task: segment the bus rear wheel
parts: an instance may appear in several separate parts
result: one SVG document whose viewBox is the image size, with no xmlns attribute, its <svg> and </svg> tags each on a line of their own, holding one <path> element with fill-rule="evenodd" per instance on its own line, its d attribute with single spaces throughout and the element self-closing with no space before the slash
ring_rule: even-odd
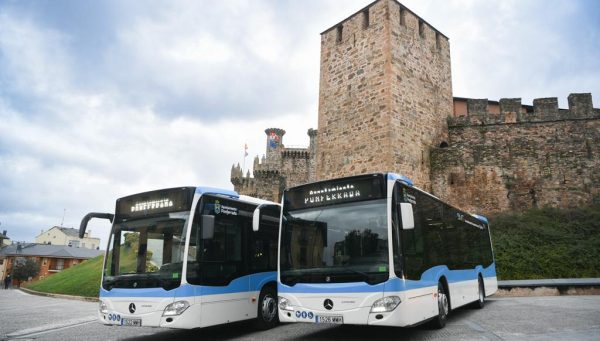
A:
<svg viewBox="0 0 600 341">
<path fill-rule="evenodd" d="M 279 321 L 277 303 L 277 296 L 275 288 L 271 286 L 266 286 L 261 292 L 259 296 L 258 307 L 258 313 L 255 325 L 258 329 L 265 330 L 272 328 L 277 325 Z"/>
<path fill-rule="evenodd" d="M 434 318 L 432 322 L 432 326 L 437 329 L 443 328 L 446 324 L 449 312 L 449 299 L 444 286 L 442 282 L 439 282 L 438 285 L 437 297 L 438 309 L 438 315 Z"/>
<path fill-rule="evenodd" d="M 473 306 L 478 309 L 482 309 L 484 307 L 485 303 L 485 289 L 483 281 L 481 277 L 478 277 L 478 300 L 474 302 Z"/>
</svg>

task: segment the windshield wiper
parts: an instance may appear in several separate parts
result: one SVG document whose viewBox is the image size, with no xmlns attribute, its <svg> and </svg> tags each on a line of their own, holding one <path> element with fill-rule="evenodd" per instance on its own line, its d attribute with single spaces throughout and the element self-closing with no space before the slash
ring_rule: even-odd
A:
<svg viewBox="0 0 600 341">
<path fill-rule="evenodd" d="M 283 274 L 281 275 L 282 279 L 285 283 L 284 284 L 291 286 L 293 286 L 299 282 L 301 278 L 301 274 L 296 273 L 294 274 Z"/>
<path fill-rule="evenodd" d="M 365 282 L 369 284 L 372 284 L 376 282 L 374 278 L 369 274 L 364 272 L 353 269 L 351 268 L 345 267 L 340 269 L 354 274 L 356 274 L 362 277 Z"/>
</svg>

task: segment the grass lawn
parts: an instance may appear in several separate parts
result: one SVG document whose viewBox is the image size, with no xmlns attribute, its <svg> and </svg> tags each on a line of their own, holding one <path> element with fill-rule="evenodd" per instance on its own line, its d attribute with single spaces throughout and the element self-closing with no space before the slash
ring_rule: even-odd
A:
<svg viewBox="0 0 600 341">
<path fill-rule="evenodd" d="M 102 255 L 83 262 L 77 265 L 50 276 L 42 280 L 25 285 L 26 288 L 37 291 L 62 294 L 92 297 L 98 297 L 100 285 L 103 261 L 103 255 Z"/>
</svg>

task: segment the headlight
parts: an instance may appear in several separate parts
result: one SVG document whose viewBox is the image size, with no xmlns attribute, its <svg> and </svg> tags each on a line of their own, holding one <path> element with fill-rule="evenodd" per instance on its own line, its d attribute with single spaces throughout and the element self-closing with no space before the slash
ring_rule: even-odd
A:
<svg viewBox="0 0 600 341">
<path fill-rule="evenodd" d="M 278 297 L 279 303 L 278 305 L 280 310 L 294 311 L 294 308 L 290 305 L 289 300 L 283 297 L 280 296 Z"/>
<path fill-rule="evenodd" d="M 187 301 L 178 301 L 168 305 L 165 309 L 162 315 L 163 316 L 174 316 L 182 314 L 190 305 Z"/>
<path fill-rule="evenodd" d="M 371 309 L 371 313 L 389 312 L 395 309 L 401 301 L 401 299 L 397 296 L 387 296 L 389 297 L 384 297 L 374 302 Z"/>
<path fill-rule="evenodd" d="M 99 302 L 99 307 L 100 313 L 105 314 L 109 313 L 108 312 L 108 308 L 106 304 L 101 300 Z"/>
</svg>

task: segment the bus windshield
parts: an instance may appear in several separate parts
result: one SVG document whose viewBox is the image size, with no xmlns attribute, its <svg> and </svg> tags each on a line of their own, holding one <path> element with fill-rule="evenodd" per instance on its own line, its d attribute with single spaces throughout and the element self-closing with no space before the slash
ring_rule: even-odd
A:
<svg viewBox="0 0 600 341">
<path fill-rule="evenodd" d="M 113 288 L 143 288 L 160 287 L 169 290 L 180 285 L 185 242 L 185 229 L 189 216 L 189 212 L 177 212 L 147 219 L 140 219 L 117 223 L 113 227 L 109 241 L 109 248 L 105 264 L 103 284 L 104 289 L 109 290 Z"/>
<path fill-rule="evenodd" d="M 281 282 L 287 285 L 294 285 L 299 282 L 312 283 L 366 282 L 372 284 L 384 282 L 389 277 L 388 262 L 389 264 L 386 199 L 373 200 L 318 207 L 293 211 L 284 211 L 284 219 L 282 223 L 281 258 L 280 256 Z"/>
</svg>

